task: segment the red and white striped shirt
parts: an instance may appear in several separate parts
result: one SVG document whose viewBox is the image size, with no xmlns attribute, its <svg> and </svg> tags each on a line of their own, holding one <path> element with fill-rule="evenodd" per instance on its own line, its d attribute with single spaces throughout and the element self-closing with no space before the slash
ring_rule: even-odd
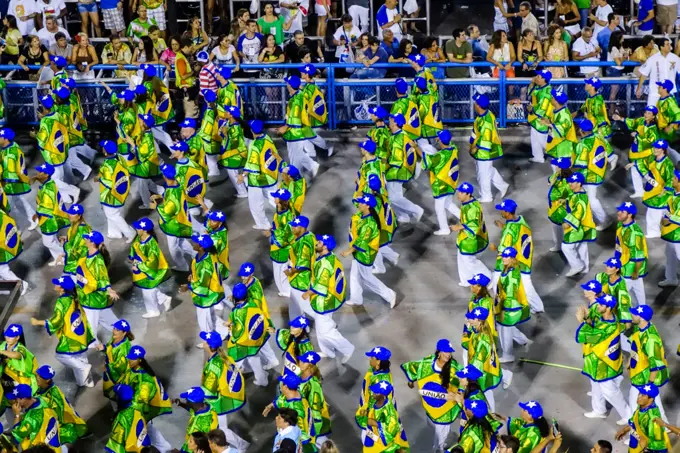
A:
<svg viewBox="0 0 680 453">
<path fill-rule="evenodd" d="M 199 75 L 200 91 L 207 89 L 217 93 L 218 88 L 218 82 L 216 77 L 218 72 L 218 67 L 210 61 L 200 70 Z"/>
</svg>

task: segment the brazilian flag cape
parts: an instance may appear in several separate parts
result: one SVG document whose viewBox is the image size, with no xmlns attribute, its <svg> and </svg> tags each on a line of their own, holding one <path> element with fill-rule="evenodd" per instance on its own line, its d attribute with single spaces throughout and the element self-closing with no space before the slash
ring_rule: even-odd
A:
<svg viewBox="0 0 680 453">
<path fill-rule="evenodd" d="M 322 92 L 314 82 L 308 82 L 303 88 L 303 92 L 306 105 L 308 121 L 309 122 L 308 126 L 315 128 L 322 127 L 326 125 L 328 121 L 328 113 L 326 103 Z"/>
<path fill-rule="evenodd" d="M 106 453 L 139 453 L 143 447 L 151 446 L 151 441 L 147 431 L 147 424 L 141 411 L 131 405 L 120 409 L 113 422 L 111 430 L 111 434 L 105 448 Z"/>
<path fill-rule="evenodd" d="M 52 111 L 41 118 L 38 132 L 36 137 L 38 142 L 38 146 L 45 162 L 55 166 L 59 166 L 63 165 L 68 155 L 69 144 L 68 127 L 63 123 L 60 115 L 56 111 Z"/>
<path fill-rule="evenodd" d="M 533 249 L 532 232 L 524 217 L 520 215 L 515 219 L 507 220 L 501 233 L 501 237 L 498 247 L 498 252 L 495 270 L 499 272 L 503 270 L 502 255 L 504 249 L 510 247 L 518 251 L 517 258 L 520 271 L 524 274 L 531 274 L 533 255 Z"/>
<path fill-rule="evenodd" d="M 653 421 L 657 418 L 661 418 L 661 412 L 654 402 L 646 408 L 637 407 L 633 415 L 628 421 L 628 425 L 631 427 L 628 453 L 656 452 L 667 452 L 671 450 L 671 444 L 668 434 L 663 426 L 658 425 Z M 647 438 L 647 446 L 643 449 L 640 443 L 641 438 Z"/>
<path fill-rule="evenodd" d="M 579 141 L 575 149 L 575 159 L 573 167 L 584 175 L 586 185 L 601 185 L 604 181 L 606 171 L 608 164 L 607 160 L 608 154 L 607 150 L 609 146 L 603 138 L 597 134 L 590 134 Z"/>
<path fill-rule="evenodd" d="M 497 450 L 497 442 L 495 434 L 484 432 L 483 428 L 479 425 L 466 424 L 462 432 L 458 441 L 457 446 L 462 447 L 465 453 L 491 453 Z M 447 450 L 448 453 L 454 450 Z"/>
<path fill-rule="evenodd" d="M 36 372 L 38 368 L 38 362 L 34 355 L 23 344 L 19 343 L 15 344 L 11 350 L 5 341 L 0 344 L 0 350 L 17 352 L 21 354 L 21 358 L 13 359 L 7 358 L 3 361 L 2 376 L 2 385 L 5 395 L 12 391 L 18 384 L 26 384 L 31 386 L 33 393 L 37 392 L 37 388 Z M 3 405 L 6 407 L 12 406 L 3 396 Z"/>
<path fill-rule="evenodd" d="M 71 444 L 88 433 L 88 429 L 86 423 L 78 414 L 59 388 L 55 384 L 51 384 L 50 386 L 44 389 L 39 389 L 37 395 L 45 401 L 46 405 L 56 413 L 60 425 L 59 434 L 60 440 L 62 444 Z"/>
<path fill-rule="evenodd" d="M 209 308 L 221 302 L 225 297 L 220 270 L 220 266 L 215 254 L 205 252 L 200 256 L 197 255 L 192 261 L 191 266 L 191 281 L 188 286 L 192 293 L 192 300 L 195 306 L 202 308 Z"/>
<path fill-rule="evenodd" d="M 246 385 L 244 377 L 232 358 L 220 351 L 216 351 L 206 362 L 203 369 L 201 382 L 201 386 L 207 397 L 207 401 L 211 407 L 218 415 L 222 415 L 238 411 L 246 404 L 246 396 L 245 389 Z"/>
<path fill-rule="evenodd" d="M 477 332 L 472 328 L 470 328 L 470 337 L 468 347 L 468 363 L 472 364 L 484 374 L 478 381 L 481 389 L 483 391 L 495 388 L 501 383 L 502 377 L 502 373 L 494 339 L 487 334 L 482 332 Z"/>
<path fill-rule="evenodd" d="M 5 265 L 11 262 L 19 256 L 23 250 L 20 232 L 14 219 L 7 213 L 1 210 L 0 211 L 0 265 Z"/>
<path fill-rule="evenodd" d="M 576 333 L 576 342 L 588 346 L 584 351 L 584 365 L 582 373 L 595 382 L 601 382 L 616 378 L 622 374 L 623 364 L 623 358 L 621 346 L 621 327 L 615 316 L 612 320 L 599 319 L 591 325 L 586 323 L 580 325 Z"/>
<path fill-rule="evenodd" d="M 34 404 L 26 410 L 24 415 L 20 422 L 11 429 L 9 436 L 14 443 L 20 446 L 22 451 L 36 445 L 45 444 L 57 453 L 61 452 L 60 426 L 57 415 L 53 409 L 49 408 L 45 400 L 41 398 L 37 398 Z"/>
<path fill-rule="evenodd" d="M 408 441 L 395 406 L 389 399 L 386 399 L 380 408 L 375 404 L 369 408 L 367 418 L 372 418 L 377 422 L 377 426 L 372 427 L 367 424 L 363 427 L 365 436 L 363 440 L 363 453 L 375 453 L 410 452 Z"/>
<path fill-rule="evenodd" d="M 403 127 L 404 132 L 406 133 L 411 140 L 416 140 L 421 137 L 421 124 L 419 112 L 415 97 L 411 95 L 406 95 L 402 97 L 398 97 L 396 101 L 392 106 L 390 113 L 391 115 L 402 114 L 406 121 Z"/>
<path fill-rule="evenodd" d="M 561 176 L 560 173 L 556 172 L 549 177 L 550 186 L 548 192 L 548 219 L 553 223 L 557 225 L 562 225 L 567 214 L 566 209 L 567 200 L 571 196 L 572 192 L 566 179 Z"/>
<path fill-rule="evenodd" d="M 641 387 L 648 383 L 652 371 L 658 372 L 653 383 L 659 387 L 666 384 L 669 379 L 669 373 L 668 364 L 665 355 L 663 342 L 655 325 L 650 323 L 643 329 L 635 325 L 633 333 L 630 337 L 631 345 L 631 357 L 629 371 L 629 375 L 631 380 L 631 384 L 637 387 Z"/>
<path fill-rule="evenodd" d="M 680 193 L 673 192 L 668 198 L 666 208 L 667 206 L 667 211 L 664 217 L 668 222 L 668 225 L 661 224 L 661 236 L 664 241 L 675 243 L 680 242 Z"/>
<path fill-rule="evenodd" d="M 51 318 L 45 321 L 45 327 L 49 335 L 56 335 L 59 340 L 55 351 L 59 354 L 79 354 L 87 350 L 90 344 L 94 341 L 94 337 L 92 333 L 83 309 L 81 306 L 76 304 L 72 296 L 63 295 L 57 299 Z"/>
<path fill-rule="evenodd" d="M 508 327 L 512 327 L 530 320 L 530 308 L 524 287 L 522 282 L 520 270 L 516 267 L 512 267 L 501 271 L 497 287 L 496 304 L 496 320 L 497 324 Z"/>
<path fill-rule="evenodd" d="M 80 301 L 83 307 L 96 310 L 109 308 L 113 305 L 113 301 L 109 297 L 107 291 L 110 286 L 110 281 L 107 267 L 100 252 L 98 251 L 93 254 L 81 257 L 78 261 L 74 277 Z"/>
<path fill-rule="evenodd" d="M 312 266 L 313 274 L 310 289 L 313 293 L 310 301 L 312 309 L 317 313 L 322 314 L 331 313 L 338 310 L 343 304 L 345 300 L 346 287 L 346 283 L 343 265 L 336 255 L 332 252 L 325 255 L 317 257 Z"/>
<path fill-rule="evenodd" d="M 602 284 L 602 291 L 604 294 L 608 294 L 616 298 L 617 302 L 615 313 L 620 323 L 632 323 L 632 316 L 630 312 L 631 306 L 631 298 L 624 279 L 619 275 L 616 280 L 612 282 L 609 277 L 605 272 L 596 274 L 595 279 Z M 599 313 L 596 312 L 597 304 L 593 304 L 589 313 L 589 319 L 596 319 L 600 317 Z"/>
<path fill-rule="evenodd" d="M 206 434 L 213 430 L 218 428 L 218 414 L 208 406 L 206 408 L 198 411 L 191 409 L 189 410 L 190 416 L 186 431 L 185 441 L 181 450 L 184 453 L 190 453 L 191 451 L 188 445 L 189 439 L 194 432 L 201 432 Z"/>
<path fill-rule="evenodd" d="M 248 149 L 244 170 L 247 175 L 248 187 L 256 187 L 265 188 L 274 186 L 278 182 L 279 168 L 282 160 L 272 139 L 267 134 L 262 134 L 252 141 Z"/>
<path fill-rule="evenodd" d="M 313 350 L 313 347 L 308 337 L 300 339 L 291 335 L 289 329 L 278 329 L 275 338 L 277 346 L 283 351 L 283 366 L 281 374 L 283 374 L 287 372 L 296 374 L 298 376 L 302 375 L 299 366 L 299 356 Z"/>
<path fill-rule="evenodd" d="M 429 171 L 432 193 L 434 198 L 438 198 L 455 194 L 460 173 L 460 166 L 457 147 L 453 145 L 438 151 L 434 155 L 425 154 L 423 168 Z"/>
<path fill-rule="evenodd" d="M 440 106 L 436 95 L 432 94 L 428 91 L 417 94 L 418 110 L 422 122 L 421 135 L 422 138 L 434 138 L 437 136 L 437 132 L 443 130 L 443 125 L 440 116 Z"/>
<path fill-rule="evenodd" d="M 177 162 L 176 167 L 176 179 L 184 189 L 189 209 L 199 206 L 199 198 L 204 197 L 207 190 L 207 185 L 203 174 L 203 170 L 201 166 L 193 161 L 185 157 L 184 159 Z"/>
<path fill-rule="evenodd" d="M 328 406 L 325 399 L 321 383 L 316 376 L 311 376 L 303 380 L 299 388 L 300 395 L 309 403 L 314 422 L 315 432 L 317 436 L 328 436 L 331 432 L 331 419 Z"/>
<path fill-rule="evenodd" d="M 375 405 L 375 399 L 373 394 L 369 389 L 371 385 L 384 380 L 393 384 L 393 379 L 390 370 L 375 370 L 370 368 L 365 374 L 362 384 L 362 390 L 360 396 L 358 408 L 355 415 L 355 421 L 359 427 L 365 427 L 367 424 L 369 409 Z M 396 402 L 394 399 L 394 390 L 388 395 L 388 399 L 394 403 L 396 408 Z"/>
<path fill-rule="evenodd" d="M 92 229 L 85 221 L 83 217 L 79 223 L 71 224 L 67 231 L 66 241 L 63 246 L 65 258 L 64 272 L 68 274 L 74 274 L 77 268 L 79 259 L 88 254 L 88 250 L 85 242 L 84 235 L 92 232 Z"/>
<path fill-rule="evenodd" d="M 123 206 L 129 194 L 130 188 L 130 175 L 126 164 L 122 163 L 118 155 L 106 158 L 100 167 L 99 172 L 100 203 L 105 206 L 117 208 Z"/>
<path fill-rule="evenodd" d="M 553 127 L 551 128 L 547 143 L 546 154 L 553 158 L 568 158 L 573 162 L 574 156 L 574 147 L 578 142 L 578 140 L 572 118 L 571 112 L 564 106 L 554 112 L 552 121 Z"/>
<path fill-rule="evenodd" d="M 119 342 L 115 344 L 112 338 L 106 345 L 105 352 L 105 371 L 103 374 L 103 392 L 106 397 L 112 400 L 117 399 L 112 388 L 119 383 L 128 370 L 128 362 L 126 357 L 131 348 L 131 344 L 128 338 L 125 337 Z"/>
<path fill-rule="evenodd" d="M 263 311 L 253 301 L 246 301 L 235 306 L 229 316 L 229 320 L 231 323 L 231 330 L 228 340 L 228 351 L 229 355 L 235 362 L 239 362 L 248 357 L 256 355 L 269 338 L 268 325 L 268 320 Z"/>
<path fill-rule="evenodd" d="M 171 401 L 157 377 L 149 374 L 144 370 L 140 368 L 135 369 L 129 368 L 123 377 L 121 382 L 131 386 L 134 391 L 133 406 L 142 412 L 147 422 L 158 416 L 172 412 Z"/>
<path fill-rule="evenodd" d="M 136 266 L 136 270 L 132 269 L 132 280 L 134 285 L 146 289 L 152 289 L 157 287 L 167 279 L 170 275 L 170 269 L 167 261 L 155 238 L 152 236 L 147 237 L 143 242 L 138 234 L 131 245 L 128 259 Z"/>
<path fill-rule="evenodd" d="M 643 187 L 644 191 L 642 200 L 644 205 L 653 209 L 665 209 L 667 202 L 672 190 L 672 184 L 674 167 L 669 157 L 665 156 L 660 160 L 652 159 L 634 162 L 636 167 L 643 179 Z"/>
</svg>

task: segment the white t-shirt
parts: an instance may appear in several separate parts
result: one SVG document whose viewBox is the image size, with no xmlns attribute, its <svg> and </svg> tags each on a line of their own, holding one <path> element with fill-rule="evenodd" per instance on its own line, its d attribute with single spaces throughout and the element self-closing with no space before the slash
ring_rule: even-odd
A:
<svg viewBox="0 0 680 453">
<path fill-rule="evenodd" d="M 24 37 L 25 36 L 34 33 L 35 29 L 34 23 L 34 19 L 30 18 L 26 21 L 22 21 L 20 17 L 28 16 L 39 12 L 36 6 L 36 2 L 33 0 L 11 0 L 8 9 L 8 15 L 13 15 L 16 17 L 18 29 Z"/>
<path fill-rule="evenodd" d="M 661 6 L 670 6 L 678 4 L 678 0 L 657 0 L 656 3 Z"/>
<path fill-rule="evenodd" d="M 279 0 L 279 5 L 282 3 L 292 3 L 296 1 L 299 5 L 297 9 L 290 9 L 280 6 L 280 14 L 288 21 L 289 17 L 294 16 L 291 26 L 288 31 L 284 31 L 285 34 L 293 34 L 297 31 L 303 31 L 303 16 L 307 16 L 309 12 L 309 0 L 285 0 Z"/>
<path fill-rule="evenodd" d="M 612 7 L 608 4 L 604 6 L 598 6 L 595 11 L 595 15 L 598 20 L 602 20 L 607 22 L 609 14 L 613 13 Z M 595 23 L 593 25 L 593 32 L 592 39 L 597 40 L 597 35 L 601 30 L 607 26 L 607 23 L 603 26 Z"/>
<path fill-rule="evenodd" d="M 354 43 L 358 39 L 361 34 L 360 29 L 353 24 L 349 32 L 345 30 L 343 26 L 339 27 L 335 32 L 333 36 L 334 40 L 340 41 L 343 36 L 348 43 Z"/>
<path fill-rule="evenodd" d="M 594 51 L 597 47 L 597 43 L 593 36 L 591 37 L 590 42 L 586 43 L 584 39 L 581 37 L 575 41 L 573 45 L 572 50 L 578 52 L 582 56 L 590 53 Z M 579 71 L 584 74 L 589 74 L 598 70 L 598 67 L 592 67 L 582 66 Z M 599 57 L 593 56 L 581 61 L 583 62 L 594 61 L 600 61 Z"/>
<path fill-rule="evenodd" d="M 680 65 L 680 58 L 671 51 L 665 57 L 659 52 L 650 57 L 639 69 L 640 73 L 648 77 L 649 81 L 649 96 L 656 96 L 658 99 L 658 87 L 655 83 L 667 79 L 675 82 L 676 78 L 676 74 Z M 677 91 L 674 83 L 674 87 L 670 94 L 673 94 Z"/>
<path fill-rule="evenodd" d="M 235 52 L 235 48 L 231 44 L 227 50 L 226 54 L 223 54 L 221 49 L 219 45 L 218 45 L 210 52 L 215 55 L 215 59 L 213 61 L 217 64 L 233 64 L 234 60 L 233 55 Z"/>
<path fill-rule="evenodd" d="M 616 47 L 614 47 L 608 52 L 607 57 L 607 61 L 614 62 L 616 61 L 615 58 L 624 58 L 624 53 Z M 623 66 L 613 66 L 613 68 L 621 70 L 625 69 L 624 68 Z"/>
<path fill-rule="evenodd" d="M 62 0 L 50 0 L 46 3 L 42 0 L 36 0 L 36 7 L 38 13 L 39 11 L 42 15 L 43 23 L 44 25 L 47 16 L 52 16 L 56 17 L 60 15 L 61 11 L 66 8 L 65 2 Z M 57 19 L 60 23 L 63 27 L 62 19 Z"/>
<path fill-rule="evenodd" d="M 383 4 L 379 9 L 376 15 L 378 34 L 378 38 L 382 40 L 382 34 L 383 30 L 381 27 L 386 24 L 393 21 L 394 17 L 399 14 L 398 8 L 389 9 Z M 401 27 L 401 23 L 396 23 L 387 28 L 393 31 L 394 35 L 394 38 L 400 41 L 402 40 L 403 34 Z"/>
<path fill-rule="evenodd" d="M 48 49 L 54 44 L 56 44 L 56 40 L 55 37 L 56 33 L 61 32 L 65 35 L 67 40 L 70 42 L 71 38 L 67 30 L 61 27 L 58 27 L 58 30 L 52 33 L 46 27 L 39 30 L 37 35 L 39 38 L 42 45 L 43 45 Z"/>
</svg>

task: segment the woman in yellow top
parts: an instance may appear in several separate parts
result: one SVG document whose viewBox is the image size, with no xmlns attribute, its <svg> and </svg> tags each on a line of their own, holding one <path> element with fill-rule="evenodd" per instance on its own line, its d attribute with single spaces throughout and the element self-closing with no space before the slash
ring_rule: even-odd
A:
<svg viewBox="0 0 680 453">
<path fill-rule="evenodd" d="M 23 47 L 24 41 L 21 32 L 18 30 L 17 19 L 14 15 L 8 15 L 3 18 L 3 32 L 1 37 L 5 41 L 4 45 L 5 49 L 2 56 L 2 64 L 17 64 L 20 52 Z"/>
</svg>

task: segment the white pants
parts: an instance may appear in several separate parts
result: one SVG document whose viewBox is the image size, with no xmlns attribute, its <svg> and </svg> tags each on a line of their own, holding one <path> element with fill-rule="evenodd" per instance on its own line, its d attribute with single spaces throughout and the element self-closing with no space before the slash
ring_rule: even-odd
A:
<svg viewBox="0 0 680 453">
<path fill-rule="evenodd" d="M 489 277 L 493 274 L 478 257 L 480 253 L 473 255 L 467 255 L 458 250 L 457 257 L 457 264 L 460 282 L 467 286 L 470 279 L 476 274 L 481 273 Z"/>
<path fill-rule="evenodd" d="M 220 176 L 221 172 L 221 168 L 218 165 L 219 155 L 206 154 L 206 158 L 208 169 L 208 177 Z"/>
<path fill-rule="evenodd" d="M 329 149 L 327 143 L 324 138 L 318 134 L 314 137 L 310 141 L 312 145 L 320 148 L 325 150 Z"/>
<path fill-rule="evenodd" d="M 317 340 L 320 350 L 329 357 L 335 357 L 339 353 L 344 357 L 348 357 L 352 355 L 355 348 L 351 342 L 349 341 L 338 331 L 337 326 L 332 317 L 332 313 L 323 314 L 315 313 L 314 319 L 315 321 L 315 328 L 317 336 Z"/>
<path fill-rule="evenodd" d="M 433 442 L 433 447 L 432 447 L 435 452 L 444 452 L 447 438 L 451 430 L 452 423 L 446 424 L 439 424 L 432 422 L 428 417 L 428 421 L 434 428 L 435 432 Z"/>
<path fill-rule="evenodd" d="M 260 229 L 267 229 L 271 227 L 271 223 L 268 219 L 265 212 L 265 201 L 270 195 L 271 188 L 251 187 L 247 187 L 248 199 L 248 203 L 250 211 L 256 226 Z"/>
<path fill-rule="evenodd" d="M 227 169 L 227 173 L 229 178 L 237 193 L 237 195 L 243 198 L 248 194 L 245 183 L 239 183 L 238 178 L 239 172 L 235 169 Z"/>
<path fill-rule="evenodd" d="M 607 220 L 607 216 L 601 203 L 597 196 L 597 188 L 600 186 L 587 184 L 583 186 L 588 196 L 589 202 L 594 219 L 595 222 L 598 226 L 606 223 Z"/>
<path fill-rule="evenodd" d="M 147 422 L 147 432 L 151 442 L 152 446 L 156 447 L 161 453 L 168 453 L 172 448 L 171 444 L 167 441 L 159 430 L 154 426 L 152 421 Z"/>
<path fill-rule="evenodd" d="M 667 242 L 666 245 L 665 255 L 666 255 L 665 279 L 671 282 L 678 282 L 677 274 L 678 262 L 680 259 L 680 243 Z"/>
<path fill-rule="evenodd" d="M 30 203 L 31 192 L 20 195 L 11 195 L 7 194 L 8 203 L 11 208 L 13 212 L 13 216 L 15 218 L 14 212 L 23 211 L 27 218 L 29 222 L 33 222 L 33 216 L 37 213 Z"/>
<path fill-rule="evenodd" d="M 635 166 L 630 169 L 631 178 L 634 190 L 634 196 L 642 196 L 644 192 L 643 183 L 642 177 Z"/>
<path fill-rule="evenodd" d="M 304 149 L 304 151 L 309 157 L 313 159 L 316 158 L 316 150 L 315 146 L 313 142 L 314 139 L 310 139 L 302 141 Z"/>
<path fill-rule="evenodd" d="M 477 173 L 477 179 L 480 189 L 480 201 L 485 202 L 490 202 L 493 198 L 491 187 L 492 184 L 500 193 L 506 191 L 509 185 L 502 177 L 498 171 L 493 165 L 493 161 L 489 160 L 485 161 L 481 160 L 475 160 Z"/>
<path fill-rule="evenodd" d="M 111 308 L 101 309 L 92 309 L 85 307 L 83 307 L 89 325 L 92 333 L 95 338 L 95 344 L 100 342 L 97 335 L 98 327 L 100 326 L 110 332 L 113 330 L 113 324 L 117 322 L 119 319 L 113 312 Z"/>
<path fill-rule="evenodd" d="M 639 305 L 646 305 L 646 298 L 644 286 L 644 282 L 643 278 L 639 277 L 635 280 L 628 278 L 624 278 L 625 285 L 631 297 L 631 301 L 632 307 L 636 307 Z"/>
<path fill-rule="evenodd" d="M 291 287 L 290 293 L 289 308 L 289 319 L 292 320 L 304 314 L 307 318 L 314 319 L 315 313 L 312 309 L 309 301 L 302 298 L 304 292 L 297 289 Z"/>
<path fill-rule="evenodd" d="M 63 246 L 60 244 L 56 233 L 51 235 L 42 234 L 42 240 L 43 244 L 49 251 L 53 259 L 55 260 L 64 253 Z"/>
<path fill-rule="evenodd" d="M 72 170 L 76 170 L 83 175 L 83 180 L 86 180 L 92 172 L 92 168 L 83 162 L 79 156 L 79 155 L 83 155 L 91 160 L 93 160 L 96 153 L 89 145 L 85 144 L 72 147 L 70 147 L 67 159 L 65 163 L 66 169 L 64 169 L 72 174 Z M 91 159 L 89 156 L 91 151 L 94 152 Z"/>
<path fill-rule="evenodd" d="M 396 297 L 396 293 L 377 278 L 372 272 L 372 266 L 366 266 L 353 259 L 352 261 L 350 275 L 350 286 L 351 300 L 356 304 L 363 304 L 363 290 L 365 288 L 377 294 L 387 302 L 391 301 Z"/>
<path fill-rule="evenodd" d="M 314 173 L 319 166 L 319 164 L 314 161 L 305 150 L 305 140 L 286 143 L 288 152 L 288 156 L 290 164 L 296 167 L 301 173 L 306 170 L 306 171 Z"/>
<path fill-rule="evenodd" d="M 459 219 L 461 211 L 459 207 L 454 203 L 453 199 L 454 195 L 452 194 L 433 199 L 434 201 L 434 206 L 438 224 L 440 230 L 449 230 L 449 225 L 446 210 L 454 216 Z"/>
<path fill-rule="evenodd" d="M 639 390 L 635 386 L 631 385 L 629 393 L 629 398 L 628 403 L 632 413 L 632 408 L 637 407 L 637 398 L 639 394 Z M 666 414 L 662 404 L 661 395 L 659 394 L 654 400 L 655 404 L 659 409 L 663 421 L 668 422 Z M 658 389 L 661 390 L 662 387 Z"/>
<path fill-rule="evenodd" d="M 646 213 L 646 235 L 649 237 L 661 237 L 661 221 L 664 215 L 665 209 L 654 209 L 648 207 Z"/>
<path fill-rule="evenodd" d="M 216 322 L 216 318 L 213 307 L 206 308 L 195 306 L 196 309 L 197 321 L 200 331 L 211 332 L 215 330 Z"/>
<path fill-rule="evenodd" d="M 71 146 L 68 151 L 75 151 L 78 155 L 86 158 L 87 160 L 92 161 L 96 158 L 97 151 L 93 148 L 86 142 L 82 144 L 75 146 Z"/>
<path fill-rule="evenodd" d="M 144 303 L 147 313 L 159 312 L 160 310 L 159 306 L 163 303 L 167 295 L 163 293 L 157 288 L 150 289 L 142 288 L 141 287 L 143 296 Z"/>
<path fill-rule="evenodd" d="M 102 205 L 103 210 L 107 220 L 108 231 L 107 236 L 110 238 L 120 238 L 124 237 L 129 239 L 136 237 L 136 232 L 125 220 L 122 215 L 122 206 L 118 208 Z"/>
<path fill-rule="evenodd" d="M 248 357 L 236 363 L 239 368 L 243 369 L 244 365 L 251 369 L 254 374 L 254 381 L 255 385 L 262 386 L 268 386 L 268 374 L 263 368 L 261 357 L 261 352 L 258 352 L 258 354 L 254 356 Z"/>
<path fill-rule="evenodd" d="M 491 413 L 495 412 L 495 400 L 493 392 L 493 389 L 490 389 L 483 392 L 486 400 L 488 404 L 489 410 Z"/>
<path fill-rule="evenodd" d="M 544 312 L 544 305 L 541 298 L 535 289 L 531 278 L 531 274 L 526 274 L 522 273 L 521 277 L 525 292 L 529 304 L 532 311 L 537 313 Z"/>
<path fill-rule="evenodd" d="M 0 281 L 22 281 L 19 277 L 18 278 L 11 269 L 8 264 L 0 264 Z"/>
<path fill-rule="evenodd" d="M 514 360 L 513 347 L 515 342 L 521 345 L 525 345 L 528 341 L 528 338 L 515 326 L 510 327 L 498 324 L 497 327 L 499 335 L 499 339 L 502 351 L 502 355 L 503 359 L 510 359 Z"/>
<path fill-rule="evenodd" d="M 290 293 L 291 289 L 289 281 L 287 276 L 285 275 L 284 270 L 288 268 L 288 263 L 279 263 L 275 261 L 272 261 L 273 271 L 274 280 L 279 293 L 286 297 L 290 297 Z"/>
<path fill-rule="evenodd" d="M 197 206 L 189 209 L 190 219 L 192 226 L 192 232 L 200 234 L 204 234 L 205 230 L 205 226 L 197 218 L 202 215 L 202 208 Z"/>
<path fill-rule="evenodd" d="M 621 419 L 628 419 L 632 414 L 625 397 L 621 391 L 620 386 L 623 380 L 623 376 L 603 382 L 596 382 L 591 380 L 591 402 L 593 411 L 598 414 L 607 414 L 606 402 L 608 402 L 617 412 Z"/>
<path fill-rule="evenodd" d="M 164 130 L 162 126 L 157 126 L 153 128 L 152 127 L 151 131 L 155 141 L 163 144 L 166 148 L 170 149 L 173 144 L 171 136 Z"/>
<path fill-rule="evenodd" d="M 404 195 L 403 183 L 392 181 L 386 182 L 386 186 L 391 205 L 397 215 L 398 218 L 409 217 L 417 217 L 421 216 L 423 212 L 423 208 L 407 199 Z"/>
<path fill-rule="evenodd" d="M 382 273 L 386 271 L 384 263 L 385 258 L 393 264 L 396 264 L 399 257 L 399 254 L 395 251 L 388 245 L 384 245 L 379 248 L 376 258 L 374 262 L 373 267 L 377 272 Z"/>
<path fill-rule="evenodd" d="M 544 162 L 544 154 L 546 150 L 548 134 L 539 132 L 532 127 L 531 126 L 531 130 L 530 137 L 531 141 L 532 157 L 540 162 Z"/>
<path fill-rule="evenodd" d="M 75 376 L 76 382 L 78 386 L 84 386 L 89 376 L 92 365 L 89 364 L 87 356 L 87 350 L 77 354 L 68 354 L 56 353 L 56 359 L 65 366 L 73 370 Z"/>
<path fill-rule="evenodd" d="M 62 196 L 64 202 L 68 203 L 72 203 L 77 202 L 76 198 L 78 197 L 80 192 L 79 188 L 73 185 L 66 183 L 64 179 L 64 165 L 59 166 L 54 166 L 54 173 L 51 178 L 55 183 L 57 187 L 59 192 Z"/>
<path fill-rule="evenodd" d="M 569 264 L 572 269 L 580 269 L 586 272 L 589 270 L 589 257 L 588 242 L 581 242 L 577 243 L 562 243 L 562 250 Z"/>
<path fill-rule="evenodd" d="M 186 258 L 186 255 L 192 256 L 195 252 L 191 246 L 188 238 L 182 238 L 170 235 L 166 235 L 169 250 L 171 257 L 175 264 L 175 268 L 180 271 L 185 272 L 189 270 L 189 263 Z"/>
<path fill-rule="evenodd" d="M 141 203 L 143 207 L 148 208 L 149 206 L 151 192 L 157 193 L 161 193 L 159 187 L 150 179 L 134 177 L 133 175 L 132 180 L 132 189 L 133 193 L 139 196 Z"/>
<path fill-rule="evenodd" d="M 265 342 L 260 350 L 260 355 L 263 362 L 267 365 L 278 365 L 279 363 L 278 357 L 277 357 L 268 341 Z"/>
<path fill-rule="evenodd" d="M 250 445 L 250 444 L 239 436 L 234 432 L 228 428 L 227 414 L 218 415 L 218 427 L 225 433 L 226 439 L 228 444 L 234 448 L 240 453 L 245 452 Z M 230 453 L 228 448 L 226 453 Z"/>
<path fill-rule="evenodd" d="M 552 230 L 552 234 L 554 246 L 561 249 L 564 236 L 564 230 L 562 225 L 557 225 L 551 222 Z"/>
<path fill-rule="evenodd" d="M 368 32 L 370 24 L 369 19 L 369 9 L 361 6 L 353 5 L 348 8 L 348 12 L 352 19 L 353 23 L 356 27 L 360 28 L 361 33 Z"/>
</svg>

